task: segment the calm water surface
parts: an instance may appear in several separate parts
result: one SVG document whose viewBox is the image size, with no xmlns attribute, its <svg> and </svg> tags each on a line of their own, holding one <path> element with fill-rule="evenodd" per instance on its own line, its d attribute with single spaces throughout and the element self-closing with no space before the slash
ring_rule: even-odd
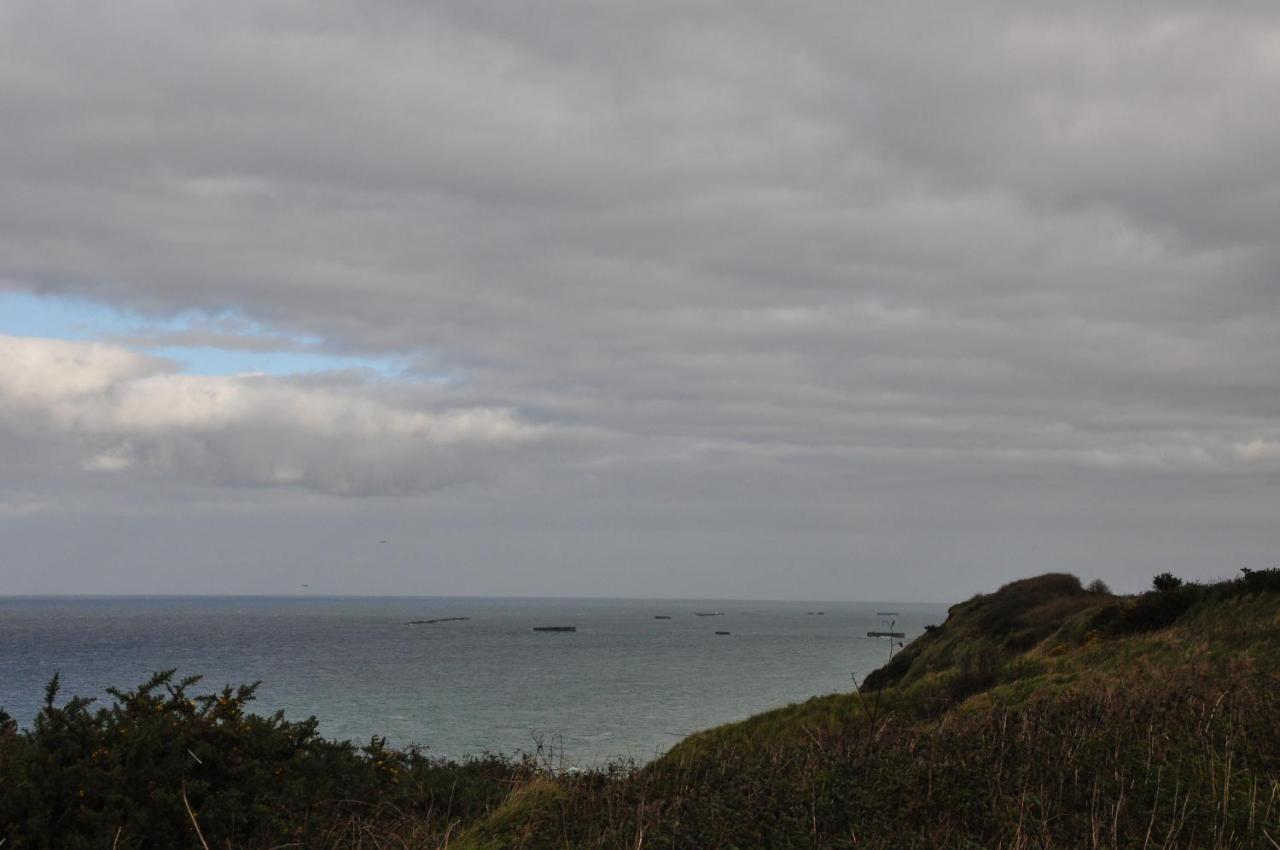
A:
<svg viewBox="0 0 1280 850">
<path fill-rule="evenodd" d="M 9 598 L 0 598 L 0 705 L 25 725 L 36 715 L 45 682 L 58 671 L 67 695 L 103 696 L 105 686 L 135 686 L 156 670 L 178 667 L 179 674 L 201 674 L 208 690 L 260 679 L 258 711 L 284 709 L 291 719 L 315 715 L 325 736 L 360 740 L 383 734 L 397 744 L 419 743 L 440 756 L 530 749 L 537 737 L 562 749 L 571 763 L 588 764 L 615 757 L 651 758 L 691 732 L 817 695 L 851 690 L 851 672 L 862 676 L 886 660 L 887 644 L 864 634 L 883 627 L 879 611 L 898 611 L 897 628 L 911 639 L 945 616 L 945 606 L 876 603 L 423 598 Z M 409 626 L 407 620 L 468 616 L 465 621 Z M 542 625 L 575 625 L 576 633 L 532 632 Z M 723 611 L 716 617 L 696 617 L 695 611 Z"/>
</svg>

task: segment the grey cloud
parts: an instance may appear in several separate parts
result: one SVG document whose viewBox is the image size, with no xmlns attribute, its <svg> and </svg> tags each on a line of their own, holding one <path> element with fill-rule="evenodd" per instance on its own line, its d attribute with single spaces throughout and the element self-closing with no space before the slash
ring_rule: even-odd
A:
<svg viewBox="0 0 1280 850">
<path fill-rule="evenodd" d="M 1208 492 L 1253 519 L 1234 529 L 1242 562 L 1277 537 L 1253 512 L 1258 488 L 1278 482 L 1280 266 L 1272 232 L 1280 209 L 1280 117 L 1265 106 L 1280 97 L 1280 13 L 1247 4 L 894 4 L 620 3 L 118 4 L 107 10 L 18 1 L 0 12 L 0 277 L 37 292 L 68 292 L 155 313 L 229 310 L 336 350 L 415 357 L 423 373 L 451 375 L 450 405 L 508 411 L 515 421 L 573 436 L 519 450 L 519 479 L 495 478 L 489 450 L 428 453 L 383 437 L 378 448 L 334 444 L 269 417 L 219 443 L 173 440 L 144 448 L 130 431 L 89 459 L 101 468 L 58 492 L 78 492 L 134 455 L 154 458 L 160 480 L 204 478 L 231 493 L 259 481 L 267 458 L 304 456 L 317 473 L 282 486 L 371 496 L 432 491 L 432 481 L 488 481 L 450 509 L 469 528 L 498 502 L 541 498 L 540 524 L 594 516 L 603 502 L 664 504 L 636 520 L 666 558 L 686 541 L 716 575 L 743 556 L 733 536 L 767 523 L 757 490 L 788 499 L 777 545 L 847 563 L 861 582 L 868 558 L 929 567 L 951 541 L 973 553 L 967 567 L 982 584 L 981 551 L 1000 561 L 1001 514 L 967 511 L 965 533 L 948 531 L 958 501 L 1008 504 L 1008 492 L 1053 493 L 1017 551 L 1054 539 L 1053 517 L 1086 516 L 1075 533 L 1098 533 L 1097 558 L 1134 581 L 1171 553 L 1144 549 L 1161 518 L 1143 506 L 1094 508 L 1128 474 L 1137 497 L 1158 501 L 1159 481 L 1188 490 L 1178 504 L 1203 506 Z M 410 385 L 353 388 L 351 400 L 387 393 L 404 414 L 437 409 Z M 585 571 L 542 554 L 554 586 L 569 590 Z M 744 565 L 744 584 L 775 594 L 764 565 Z M 707 519 L 705 540 L 674 535 L 690 515 Z M 240 346 L 215 326 L 183 337 Z M 814 593 L 844 586 L 815 566 Z M 1163 527 L 1188 528 L 1188 515 L 1171 506 Z M 1189 545 L 1182 569 L 1208 569 Z M 1135 533 L 1125 538 L 1114 517 L 1132 516 Z M 1225 520 L 1204 514 L 1206 540 Z M 741 520 L 722 528 L 707 513 Z"/>
<path fill-rule="evenodd" d="M 105 337 L 105 341 L 114 342 L 126 347 L 148 349 L 174 347 L 197 347 L 214 349 L 263 352 L 326 353 L 322 346 L 285 335 L 266 333 L 240 333 L 201 328 L 172 331 L 148 331 L 144 333 L 112 335 Z"/>
</svg>

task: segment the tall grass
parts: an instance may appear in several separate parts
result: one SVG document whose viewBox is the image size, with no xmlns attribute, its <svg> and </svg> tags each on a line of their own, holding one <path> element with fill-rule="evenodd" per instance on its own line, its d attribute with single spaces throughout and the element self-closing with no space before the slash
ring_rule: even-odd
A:
<svg viewBox="0 0 1280 850">
<path fill-rule="evenodd" d="M 922 723 L 887 703 L 851 715 L 825 716 L 819 708 L 796 720 L 796 727 L 754 741 L 749 735 L 691 741 L 667 757 L 620 779 L 594 775 L 559 779 L 561 794 L 539 796 L 536 807 L 517 795 L 497 824 L 482 824 L 462 846 L 530 848 L 601 847 L 1063 848 L 1183 848 L 1201 850 L 1266 847 L 1280 835 L 1280 732 L 1276 716 L 1280 685 L 1274 677 L 1255 675 L 1236 677 L 1192 668 L 1123 688 L 1095 680 L 1066 692 L 1009 706 L 996 699 Z"/>
</svg>

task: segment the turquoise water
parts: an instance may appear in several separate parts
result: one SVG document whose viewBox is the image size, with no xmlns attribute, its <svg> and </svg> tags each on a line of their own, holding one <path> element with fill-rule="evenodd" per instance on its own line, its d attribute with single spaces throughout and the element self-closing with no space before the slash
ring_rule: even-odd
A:
<svg viewBox="0 0 1280 850">
<path fill-rule="evenodd" d="M 862 676 L 886 660 L 888 645 L 864 634 L 884 626 L 878 611 L 898 611 L 897 628 L 911 639 L 946 616 L 944 606 L 881 603 L 453 598 L 122 598 L 9 598 L 0 598 L 0 705 L 26 726 L 38 711 L 44 684 L 58 671 L 65 695 L 103 696 L 105 686 L 134 686 L 158 669 L 177 668 L 180 674 L 201 674 L 208 689 L 260 680 L 258 711 L 284 709 L 289 717 L 317 716 L 325 736 L 359 740 L 382 734 L 398 745 L 416 743 L 441 756 L 531 750 L 538 739 L 562 752 L 570 763 L 589 764 L 616 757 L 647 760 L 691 732 L 821 694 L 852 689 L 851 672 Z M 534 626 L 576 625 L 574 633 L 535 633 Z M 469 617 L 430 625 L 407 625 L 411 619 Z M 695 611 L 720 611 L 721 616 L 697 617 Z"/>
</svg>

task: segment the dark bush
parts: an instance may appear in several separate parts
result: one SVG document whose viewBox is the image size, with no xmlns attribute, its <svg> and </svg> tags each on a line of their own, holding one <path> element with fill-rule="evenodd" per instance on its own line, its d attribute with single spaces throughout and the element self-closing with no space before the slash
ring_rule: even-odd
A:
<svg viewBox="0 0 1280 850">
<path fill-rule="evenodd" d="M 1280 592 L 1280 568 L 1273 568 L 1257 570 L 1243 568 L 1241 581 L 1248 592 Z"/>
<path fill-rule="evenodd" d="M 1130 605 L 1117 608 L 1106 614 L 1107 630 L 1114 634 L 1133 634 L 1166 628 L 1174 623 L 1203 597 L 1203 589 L 1195 585 L 1184 585 L 1176 589 L 1148 592 L 1137 597 Z M 1095 628 L 1100 623 L 1095 619 Z"/>
<path fill-rule="evenodd" d="M 1007 650 L 1017 653 L 1023 653 L 1033 648 L 1052 633 L 1053 628 L 1031 628 L 1011 634 L 1003 640 L 1003 647 Z"/>
<path fill-rule="evenodd" d="M 866 676 L 861 685 L 862 690 L 874 691 L 879 690 L 897 683 L 902 679 L 911 668 L 915 654 L 910 648 L 897 654 L 884 666 L 873 671 Z"/>
<path fill-rule="evenodd" d="M 0 707 L 0 742 L 6 737 L 16 733 L 17 727 L 16 721 L 6 712 Z"/>
<path fill-rule="evenodd" d="M 57 676 L 47 686 L 45 704 L 30 730 L 18 731 L 0 721 L 0 794 L 0 824 L 11 825 L 3 850 L 78 850 L 92 848 L 168 848 L 193 846 L 195 834 L 188 803 L 210 845 L 254 846 L 308 839 L 353 807 L 377 805 L 446 821 L 480 816 L 503 799 L 514 765 L 496 758 L 457 765 L 427 758 L 415 751 L 393 751 L 376 737 L 366 748 L 320 738 L 314 718 L 291 723 L 280 713 L 265 717 L 246 712 L 256 686 L 243 686 L 209 694 L 189 695 L 198 678 L 177 679 L 167 670 L 132 691 L 110 690 L 112 705 L 91 712 L 91 700 L 76 697 L 59 706 Z"/>
<path fill-rule="evenodd" d="M 1152 583 L 1154 590 L 1162 592 L 1175 590 L 1183 585 L 1183 580 L 1168 572 L 1164 572 L 1153 577 Z"/>
<path fill-rule="evenodd" d="M 990 652 L 974 651 L 963 654 L 959 659 L 955 671 L 946 679 L 946 687 L 952 701 L 959 702 L 972 695 L 988 690 L 997 683 L 999 670 L 997 660 Z"/>
</svg>

